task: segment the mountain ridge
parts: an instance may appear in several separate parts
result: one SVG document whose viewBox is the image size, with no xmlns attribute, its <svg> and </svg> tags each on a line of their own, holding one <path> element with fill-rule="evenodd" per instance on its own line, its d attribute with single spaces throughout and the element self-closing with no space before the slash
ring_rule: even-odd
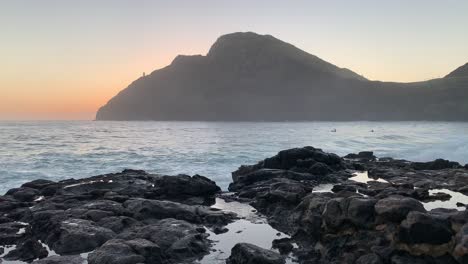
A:
<svg viewBox="0 0 468 264">
<path fill-rule="evenodd" d="M 169 65 L 135 81 L 99 109 L 96 115 L 96 120 L 176 120 L 199 121 L 262 121 L 311 120 L 442 120 L 449 121 L 468 120 L 467 94 L 468 78 L 457 76 L 412 83 L 401 83 L 370 81 L 351 70 L 334 65 L 270 35 L 261 35 L 251 32 L 239 32 L 220 36 L 205 55 L 179 55 Z"/>
</svg>

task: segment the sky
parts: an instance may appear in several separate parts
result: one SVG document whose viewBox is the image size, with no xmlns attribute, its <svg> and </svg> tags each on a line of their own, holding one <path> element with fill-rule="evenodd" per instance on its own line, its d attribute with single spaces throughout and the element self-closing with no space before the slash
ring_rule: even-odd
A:
<svg viewBox="0 0 468 264">
<path fill-rule="evenodd" d="M 149 73 L 170 64 L 176 55 L 206 54 L 209 48 L 220 35 L 241 31 L 252 31 L 262 34 L 270 34 L 338 66 L 348 68 L 372 80 L 410 82 L 442 77 L 468 61 L 468 0 L 411 0 L 380 0 L 344 1 L 284 0 L 238 0 L 234 1 L 212 0 L 173 0 L 169 1 L 119 0 L 82 0 L 78 1 L 58 0 L 0 0 L 0 120 L 34 120 L 38 119 L 55 120 L 94 120 L 96 110 L 143 73 Z"/>
</svg>

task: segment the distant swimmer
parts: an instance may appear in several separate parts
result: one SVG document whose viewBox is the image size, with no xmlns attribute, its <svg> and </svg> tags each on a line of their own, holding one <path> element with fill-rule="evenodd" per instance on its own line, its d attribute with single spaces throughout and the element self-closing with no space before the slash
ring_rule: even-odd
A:
<svg viewBox="0 0 468 264">
<path fill-rule="evenodd" d="M 370 132 L 374 133 L 375 131 L 372 129 Z"/>
</svg>

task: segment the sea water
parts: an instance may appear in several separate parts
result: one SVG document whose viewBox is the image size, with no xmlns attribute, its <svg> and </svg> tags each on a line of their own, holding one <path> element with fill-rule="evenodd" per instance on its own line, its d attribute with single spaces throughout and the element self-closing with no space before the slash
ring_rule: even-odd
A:
<svg viewBox="0 0 468 264">
<path fill-rule="evenodd" d="M 439 158 L 454 160 L 463 164 L 468 163 L 468 123 L 444 122 L 138 122 L 72 121 L 0 121 L 0 194 L 29 181 L 40 178 L 56 181 L 71 178 L 79 178 L 120 171 L 126 168 L 147 170 L 148 172 L 172 175 L 181 173 L 203 175 L 215 180 L 224 190 L 231 181 L 231 172 L 243 164 L 253 164 L 284 149 L 309 145 L 342 155 L 359 151 L 370 150 L 380 157 L 388 156 L 416 161 L 427 161 Z"/>
</svg>

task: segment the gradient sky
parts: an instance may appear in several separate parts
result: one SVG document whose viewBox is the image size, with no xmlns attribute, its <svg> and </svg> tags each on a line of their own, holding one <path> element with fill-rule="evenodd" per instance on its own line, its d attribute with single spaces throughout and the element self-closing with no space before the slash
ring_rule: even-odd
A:
<svg viewBox="0 0 468 264">
<path fill-rule="evenodd" d="M 0 0 L 0 119 L 94 119 L 96 109 L 144 72 L 148 73 L 169 64 L 177 54 L 206 54 L 211 44 L 222 34 L 240 31 L 252 31 L 263 34 L 270 34 L 334 64 L 351 69 L 373 80 L 409 82 L 441 77 L 458 67 L 468 62 L 468 1 L 440 0 L 342 1 L 273 1 L 173 0 L 169 1 L 117 0 L 100 1 L 92 0 L 69 1 L 65 0 Z"/>
</svg>

